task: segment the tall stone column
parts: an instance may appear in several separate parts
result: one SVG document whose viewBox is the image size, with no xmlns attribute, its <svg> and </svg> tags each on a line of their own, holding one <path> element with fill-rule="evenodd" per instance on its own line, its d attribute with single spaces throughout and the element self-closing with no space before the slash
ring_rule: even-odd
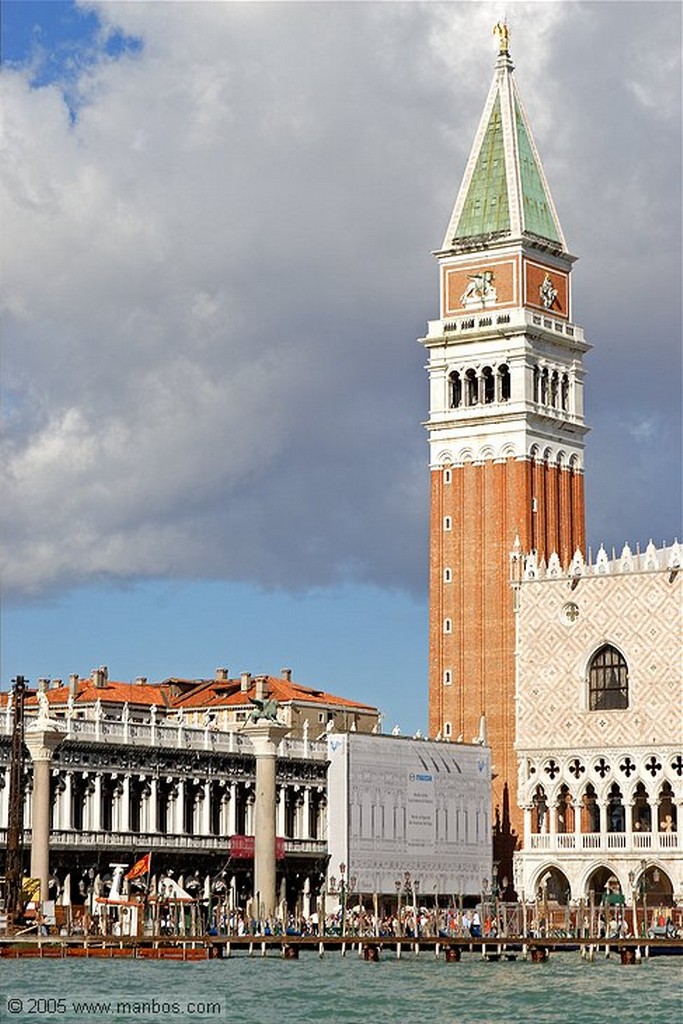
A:
<svg viewBox="0 0 683 1024">
<path fill-rule="evenodd" d="M 33 763 L 32 837 L 31 848 L 31 876 L 40 880 L 40 901 L 48 900 L 50 819 L 50 789 L 51 763 L 54 751 L 64 738 L 65 734 L 60 723 L 49 718 L 40 708 L 41 712 L 35 722 L 26 728 L 24 738 Z"/>
<path fill-rule="evenodd" d="M 290 731 L 289 727 L 268 718 L 261 718 L 246 725 L 244 731 L 253 744 L 256 760 L 254 887 L 254 904 L 257 911 L 255 916 L 261 921 L 275 916 L 277 905 L 276 878 L 276 751 L 281 740 Z"/>
</svg>

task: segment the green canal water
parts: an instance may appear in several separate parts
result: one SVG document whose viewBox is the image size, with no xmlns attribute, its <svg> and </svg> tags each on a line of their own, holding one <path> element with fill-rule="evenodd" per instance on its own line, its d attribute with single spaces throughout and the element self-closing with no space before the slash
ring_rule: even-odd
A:
<svg viewBox="0 0 683 1024">
<path fill-rule="evenodd" d="M 658 957 L 634 966 L 622 966 L 618 957 L 600 955 L 593 964 L 581 959 L 578 953 L 556 953 L 543 965 L 523 961 L 487 963 L 474 953 L 464 955 L 460 963 L 447 963 L 428 955 L 395 957 L 385 952 L 378 963 L 365 962 L 355 954 L 328 954 L 322 960 L 314 953 L 302 953 L 299 960 L 286 961 L 274 955 L 250 958 L 243 954 L 224 961 L 186 962 L 35 960 L 0 960 L 0 1021 L 27 1024 L 62 1021 L 71 1024 L 194 1024 L 207 1021 L 225 1024 L 476 1024 L 679 1024 L 683 1019 L 683 957 Z"/>
</svg>

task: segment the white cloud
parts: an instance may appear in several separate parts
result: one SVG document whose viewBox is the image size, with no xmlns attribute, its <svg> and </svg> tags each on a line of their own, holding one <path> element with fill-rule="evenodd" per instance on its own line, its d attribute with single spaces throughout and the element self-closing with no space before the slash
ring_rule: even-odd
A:
<svg viewBox="0 0 683 1024">
<path fill-rule="evenodd" d="M 7 589 L 38 592 L 99 576 L 222 576 L 299 587 L 353 575 L 384 585 L 422 587 L 425 576 L 426 442 L 419 425 L 426 411 L 426 383 L 416 337 L 435 312 L 436 268 L 427 253 L 442 237 L 496 58 L 491 29 L 500 9 L 492 4 L 95 4 L 106 27 L 143 38 L 142 51 L 84 69 L 78 86 L 85 102 L 74 125 L 57 87 L 29 89 L 27 72 L 3 73 L 6 144 L 3 160 L 4 304 L 6 419 L 4 499 Z M 624 388 L 640 338 L 628 326 L 637 280 L 648 296 L 676 244 L 666 201 L 667 176 L 675 196 L 676 132 L 649 114 L 630 78 L 619 94 L 619 123 L 610 122 L 609 93 L 595 90 L 621 72 L 620 54 L 605 47 L 605 32 L 617 15 L 599 5 L 519 4 L 512 9 L 513 49 L 521 88 L 567 233 L 578 249 L 600 255 L 583 279 L 582 319 L 597 344 L 622 346 L 602 394 L 619 381 Z M 659 56 L 643 48 L 634 81 L 647 84 L 649 70 L 676 58 L 659 13 L 649 18 L 620 4 L 619 31 L 634 52 L 636 31 L 658 41 Z M 656 365 L 670 352 L 677 305 L 666 296 L 657 313 L 663 324 L 651 354 Z M 631 146 L 634 123 L 645 145 Z M 654 250 L 645 269 L 639 254 Z"/>
</svg>

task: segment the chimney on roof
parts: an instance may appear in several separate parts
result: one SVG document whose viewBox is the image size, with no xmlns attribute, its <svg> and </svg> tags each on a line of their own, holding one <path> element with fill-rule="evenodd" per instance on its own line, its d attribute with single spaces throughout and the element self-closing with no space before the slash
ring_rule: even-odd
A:
<svg viewBox="0 0 683 1024">
<path fill-rule="evenodd" d="M 269 692 L 268 681 L 268 677 L 264 675 L 255 677 L 255 698 L 258 700 L 266 700 Z"/>
<path fill-rule="evenodd" d="M 47 692 L 49 685 L 50 681 L 48 677 L 40 677 L 37 681 L 37 691 L 43 693 Z"/>
<path fill-rule="evenodd" d="M 69 685 L 68 683 L 69 693 L 70 697 L 74 698 L 74 700 L 77 695 L 79 686 L 79 674 L 71 674 L 69 677 Z"/>
<path fill-rule="evenodd" d="M 281 668 L 281 678 L 287 682 L 291 682 L 292 676 L 292 668 Z"/>
<path fill-rule="evenodd" d="M 51 689 L 57 689 L 61 687 L 62 685 L 62 679 L 58 678 L 56 678 L 51 681 L 50 686 Z"/>
<path fill-rule="evenodd" d="M 135 682 L 138 685 L 146 685 L 148 680 L 148 678 L 144 676 L 137 676 Z"/>
<path fill-rule="evenodd" d="M 217 668 L 215 672 L 215 681 L 229 681 L 229 672 L 228 668 L 222 667 L 224 668 Z"/>
<path fill-rule="evenodd" d="M 240 691 L 243 693 L 247 692 L 250 688 L 251 684 L 251 674 L 248 672 L 242 672 L 240 676 Z"/>
<path fill-rule="evenodd" d="M 108 676 L 108 672 L 106 666 L 102 666 L 98 669 L 94 669 L 91 674 L 91 680 L 96 688 L 103 688 L 106 684 Z"/>
</svg>

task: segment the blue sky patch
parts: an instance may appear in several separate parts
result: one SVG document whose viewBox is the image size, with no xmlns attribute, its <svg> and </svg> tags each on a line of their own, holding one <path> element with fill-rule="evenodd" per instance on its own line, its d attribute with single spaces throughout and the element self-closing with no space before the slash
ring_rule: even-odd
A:
<svg viewBox="0 0 683 1024">
<path fill-rule="evenodd" d="M 83 9 L 70 0 L 5 0 L 0 8 L 2 45 L 1 54 L 2 65 L 8 68 L 29 68 L 31 72 L 31 87 L 38 88 L 55 84 L 60 85 L 73 122 L 83 98 L 77 87 L 81 74 L 101 61 L 141 51 L 142 40 L 115 30 L 104 36 L 98 14 L 90 9 Z"/>
</svg>

